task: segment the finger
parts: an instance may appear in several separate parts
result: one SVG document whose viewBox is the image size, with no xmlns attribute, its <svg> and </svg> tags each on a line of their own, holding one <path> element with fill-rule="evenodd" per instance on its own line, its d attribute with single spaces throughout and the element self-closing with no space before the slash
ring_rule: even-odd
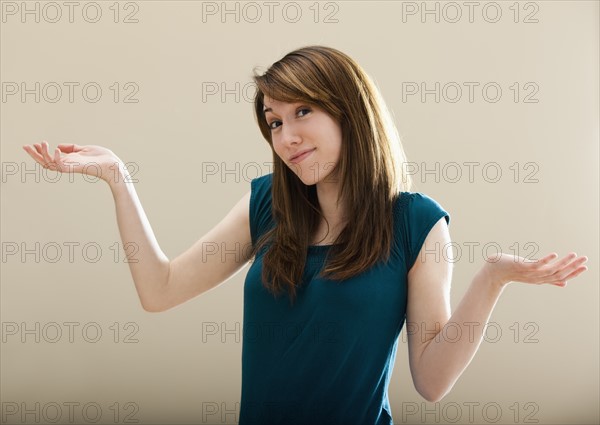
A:
<svg viewBox="0 0 600 425">
<path fill-rule="evenodd" d="M 566 281 L 570 280 L 577 276 L 587 269 L 587 267 L 580 265 L 586 260 L 580 259 L 568 265 L 569 266 L 562 269 L 550 276 L 546 276 L 544 279 L 544 282 L 553 284 L 560 283 L 566 283 Z"/>
<path fill-rule="evenodd" d="M 77 152 L 83 149 L 84 148 L 76 144 L 58 144 L 59 149 L 63 152 L 68 153 Z"/>
<path fill-rule="evenodd" d="M 23 148 L 30 156 L 37 160 L 38 159 L 42 160 L 43 159 L 40 154 L 39 154 L 35 148 L 29 145 L 24 145 Z"/>
<path fill-rule="evenodd" d="M 577 257 L 576 253 L 572 252 L 568 254 L 565 257 L 558 261 L 552 264 L 546 271 L 549 275 L 553 275 L 565 268 L 573 259 Z"/>
<path fill-rule="evenodd" d="M 61 158 L 60 154 L 61 152 L 59 148 L 57 148 L 59 147 L 55 148 L 54 157 L 54 161 L 58 164 L 62 163 L 61 162 Z"/>
<path fill-rule="evenodd" d="M 547 264 L 559 256 L 555 253 L 552 253 L 538 260 L 534 259 L 524 261 L 527 262 L 534 262 L 541 266 Z"/>
<path fill-rule="evenodd" d="M 563 279 L 565 282 L 573 279 L 578 276 L 585 271 L 589 270 L 588 269 L 587 266 L 581 266 L 574 271 Z"/>
<path fill-rule="evenodd" d="M 43 141 L 42 144 L 42 154 L 44 158 L 44 159 L 48 164 L 49 165 L 53 162 L 51 156 L 50 158 L 49 150 L 48 152 L 49 147 L 48 143 L 45 141 Z"/>
<path fill-rule="evenodd" d="M 571 266 L 577 266 L 581 265 L 586 262 L 587 262 L 588 258 L 587 256 L 583 256 L 575 259 L 568 265 Z"/>
<path fill-rule="evenodd" d="M 566 269 L 574 269 L 584 263 L 589 259 L 586 256 L 580 257 L 578 259 L 576 253 L 570 253 L 564 261 L 565 264 L 563 264 L 560 270 L 561 272 L 565 270 Z"/>
<path fill-rule="evenodd" d="M 35 149 L 30 146 L 24 146 L 24 148 L 35 161 L 41 165 L 44 166 L 44 160 L 40 153 L 38 153 Z"/>
<path fill-rule="evenodd" d="M 556 280 L 562 281 L 568 279 L 572 274 L 576 272 L 580 273 L 588 269 L 586 266 L 580 266 L 586 261 L 580 258 L 572 263 L 568 266 L 556 273 L 552 277 Z"/>
<path fill-rule="evenodd" d="M 565 276 L 565 268 L 572 266 L 571 262 L 576 255 L 575 253 L 571 252 L 559 261 L 549 264 L 549 262 L 558 257 L 556 253 L 550 254 L 540 260 L 540 264 L 535 266 L 533 270 L 530 273 L 530 279 L 531 283 L 541 284 L 546 283 L 554 284 L 562 282 L 561 276 Z M 572 269 L 567 272 L 568 274 Z"/>
</svg>

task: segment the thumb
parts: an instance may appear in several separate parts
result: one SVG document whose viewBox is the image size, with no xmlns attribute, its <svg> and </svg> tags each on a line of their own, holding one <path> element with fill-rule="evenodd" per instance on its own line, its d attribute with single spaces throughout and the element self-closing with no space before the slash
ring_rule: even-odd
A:
<svg viewBox="0 0 600 425">
<path fill-rule="evenodd" d="M 57 146 L 62 152 L 69 153 L 81 151 L 83 148 L 82 146 L 75 144 L 58 144 Z"/>
</svg>

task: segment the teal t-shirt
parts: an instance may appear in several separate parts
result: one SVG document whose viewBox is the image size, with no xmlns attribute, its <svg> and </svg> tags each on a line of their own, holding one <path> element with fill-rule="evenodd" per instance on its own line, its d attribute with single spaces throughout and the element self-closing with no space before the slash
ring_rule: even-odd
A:
<svg viewBox="0 0 600 425">
<path fill-rule="evenodd" d="M 340 283 L 318 277 L 330 245 L 309 246 L 302 285 L 297 291 L 297 297 L 293 307 L 286 292 L 276 299 L 261 283 L 263 249 L 252 263 L 245 278 L 243 307 L 242 382 L 239 424 L 331 425 L 370 424 L 393 424 L 388 396 L 388 387 L 395 360 L 399 334 L 404 324 L 407 304 L 407 274 L 418 255 L 426 237 L 436 222 L 444 216 L 449 225 L 450 215 L 435 201 L 426 195 L 415 192 L 402 192 L 394 207 L 394 243 L 389 260 L 385 263 L 381 261 L 366 271 Z M 271 213 L 272 173 L 251 180 L 250 223 L 252 243 L 274 225 Z"/>
</svg>

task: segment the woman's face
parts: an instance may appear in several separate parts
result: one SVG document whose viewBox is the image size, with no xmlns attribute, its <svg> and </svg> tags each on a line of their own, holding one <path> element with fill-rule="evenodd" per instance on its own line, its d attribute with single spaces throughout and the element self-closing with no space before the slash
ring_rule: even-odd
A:
<svg viewBox="0 0 600 425">
<path fill-rule="evenodd" d="M 334 182 L 332 173 L 337 165 L 340 157 L 342 138 L 341 126 L 326 112 L 317 106 L 302 102 L 292 103 L 277 101 L 265 96 L 264 101 L 265 118 L 270 128 L 272 139 L 273 149 L 281 159 L 302 181 L 306 185 L 311 185 L 324 181 L 328 176 L 327 182 Z M 291 157 L 305 151 L 311 151 L 295 160 Z"/>
</svg>

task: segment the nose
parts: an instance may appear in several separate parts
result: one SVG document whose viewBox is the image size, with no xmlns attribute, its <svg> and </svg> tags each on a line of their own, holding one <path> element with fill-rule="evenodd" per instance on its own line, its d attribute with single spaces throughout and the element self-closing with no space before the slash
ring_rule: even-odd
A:
<svg viewBox="0 0 600 425">
<path fill-rule="evenodd" d="M 300 135 L 298 133 L 297 129 L 294 125 L 289 122 L 283 124 L 281 130 L 282 140 L 283 144 L 287 146 L 296 144 L 300 143 L 301 139 Z"/>
</svg>

